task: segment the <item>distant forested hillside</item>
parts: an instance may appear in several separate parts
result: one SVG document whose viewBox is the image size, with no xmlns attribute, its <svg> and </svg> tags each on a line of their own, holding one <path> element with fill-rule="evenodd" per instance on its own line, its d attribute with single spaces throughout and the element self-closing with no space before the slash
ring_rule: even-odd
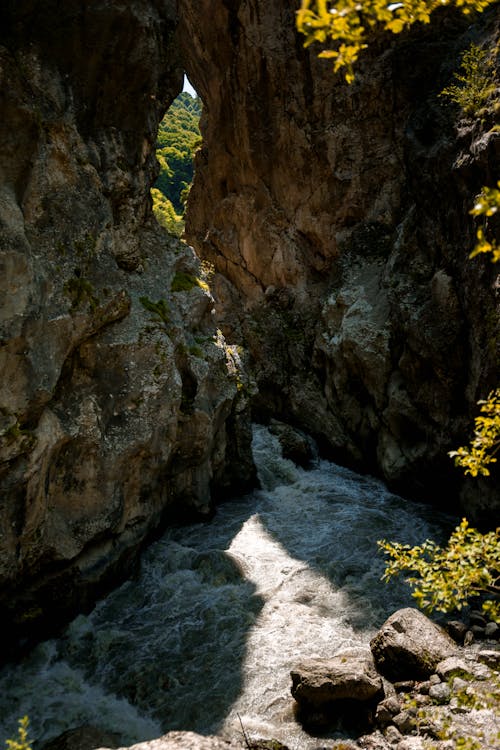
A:
<svg viewBox="0 0 500 750">
<path fill-rule="evenodd" d="M 170 231 L 176 234 L 181 234 L 183 227 L 182 215 L 188 190 L 193 178 L 193 155 L 201 141 L 199 126 L 202 105 L 199 98 L 193 98 L 188 92 L 183 92 L 174 101 L 160 124 L 157 143 L 157 157 L 160 164 L 160 174 L 152 191 L 153 207 L 157 220 Z"/>
</svg>

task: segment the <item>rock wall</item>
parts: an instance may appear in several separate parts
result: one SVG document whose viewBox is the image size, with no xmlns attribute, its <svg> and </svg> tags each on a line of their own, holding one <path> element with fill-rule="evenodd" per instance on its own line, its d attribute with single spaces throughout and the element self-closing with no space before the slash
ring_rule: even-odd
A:
<svg viewBox="0 0 500 750">
<path fill-rule="evenodd" d="M 474 41 L 492 48 L 499 36 L 497 10 L 473 18 L 442 11 L 431 24 L 401 35 L 375 38 L 357 66 L 355 83 L 350 87 L 304 47 L 293 26 L 298 2 L 259 0 L 179 0 L 186 71 L 205 104 L 203 127 L 204 145 L 196 160 L 196 175 L 188 206 L 187 237 L 200 254 L 215 264 L 219 319 L 225 335 L 249 348 L 259 392 L 253 404 L 257 415 L 290 419 L 316 437 L 327 454 L 380 475 L 401 492 L 456 508 L 456 497 L 461 496 L 461 510 L 477 521 L 491 522 L 498 508 L 498 473 L 488 482 L 464 480 L 446 453 L 467 441 L 477 401 L 498 384 L 498 269 L 483 260 L 468 261 L 476 227 L 468 212 L 482 184 L 494 185 L 499 175 L 500 134 L 494 131 L 494 108 L 476 118 L 462 117 L 458 108 L 439 96 L 459 66 L 461 53 Z"/>
<path fill-rule="evenodd" d="M 95 597 L 130 571 L 141 543 L 169 519 L 211 513 L 211 493 L 249 485 L 253 478 L 244 401 L 237 393 L 236 360 L 214 326 L 212 297 L 198 281 L 200 266 L 191 249 L 166 235 L 152 218 L 149 189 L 156 176 L 155 144 L 157 125 L 165 109 L 182 87 L 182 72 L 175 43 L 176 3 L 162 0 L 105 1 L 7 0 L 0 8 L 0 463 L 0 615 L 4 627 L 17 639 L 45 633 L 72 614 L 89 606 Z M 179 272 L 192 281 L 190 291 L 171 292 L 171 282 Z M 7 636 L 2 643 L 7 652 L 13 643 Z"/>
</svg>

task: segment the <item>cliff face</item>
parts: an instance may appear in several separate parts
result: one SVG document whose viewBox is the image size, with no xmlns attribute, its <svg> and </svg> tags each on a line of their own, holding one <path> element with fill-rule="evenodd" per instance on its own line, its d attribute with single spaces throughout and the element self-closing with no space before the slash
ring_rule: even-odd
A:
<svg viewBox="0 0 500 750">
<path fill-rule="evenodd" d="M 149 192 L 156 173 L 154 150 L 159 118 L 181 87 L 182 73 L 174 41 L 176 3 L 160 1 L 105 2 L 5 1 L 0 11 L 0 291 L 0 610 L 3 624 L 18 636 L 49 627 L 88 605 L 94 597 L 129 571 L 139 545 L 163 522 L 178 515 L 208 514 L 211 509 L 210 487 L 245 486 L 252 478 L 249 442 L 237 393 L 235 363 L 213 323 L 213 299 L 196 280 L 201 271 L 192 250 L 165 235 L 152 219 Z M 179 273 L 191 289 L 173 294 L 170 283 Z"/>
<path fill-rule="evenodd" d="M 183 66 L 205 102 L 204 139 L 189 207 L 188 238 L 216 267 L 217 316 L 224 333 L 248 348 L 258 389 L 253 405 L 257 415 L 286 418 L 314 434 L 328 453 L 386 477 L 395 487 L 425 498 L 454 497 L 459 490 L 469 517 L 494 510 L 495 483 L 464 485 L 445 453 L 464 440 L 478 398 L 497 384 L 498 321 L 492 265 L 467 261 L 475 230 L 467 212 L 478 189 L 498 177 L 499 134 L 492 131 L 492 119 L 456 121 L 456 111 L 436 96 L 457 68 L 460 53 L 473 39 L 490 44 L 499 35 L 493 10 L 469 28 L 464 18 L 443 14 L 433 25 L 399 38 L 376 40 L 360 64 L 355 84 L 350 88 L 304 48 L 294 29 L 294 4 L 284 0 L 147 0 L 117 1 L 4 0 L 0 9 L 0 369 L 0 615 L 19 635 L 51 625 L 84 606 L 130 568 L 138 547 L 159 525 L 179 515 L 211 512 L 210 487 L 248 486 L 253 477 L 237 356 L 215 328 L 211 297 L 198 282 L 199 262 L 187 247 L 167 238 L 152 220 L 149 193 L 156 171 L 154 149 L 159 117 L 180 89 Z M 172 292 L 172 281 L 181 273 L 185 291 Z"/>
<path fill-rule="evenodd" d="M 498 475 L 488 483 L 465 482 L 445 453 L 467 440 L 477 400 L 498 384 L 498 306 L 494 282 L 499 269 L 482 260 L 468 261 L 476 230 L 468 211 L 483 184 L 494 184 L 498 176 L 499 140 L 492 113 L 477 119 L 461 118 L 458 109 L 438 96 L 459 66 L 461 52 L 473 41 L 492 46 L 499 35 L 495 10 L 476 18 L 474 24 L 459 14 L 442 13 L 431 25 L 400 36 L 375 39 L 359 64 L 355 83 L 350 87 L 332 73 L 329 64 L 304 50 L 294 30 L 294 4 L 284 0 L 219 2 L 179 0 L 186 70 L 205 104 L 204 145 L 197 158 L 195 181 L 188 206 L 187 237 L 201 255 L 215 264 L 218 313 L 224 333 L 249 347 L 259 391 L 255 404 L 256 413 L 288 417 L 314 435 L 329 454 L 381 475 L 400 491 L 439 502 L 461 497 L 462 510 L 475 520 L 491 518 L 498 506 Z"/>
</svg>

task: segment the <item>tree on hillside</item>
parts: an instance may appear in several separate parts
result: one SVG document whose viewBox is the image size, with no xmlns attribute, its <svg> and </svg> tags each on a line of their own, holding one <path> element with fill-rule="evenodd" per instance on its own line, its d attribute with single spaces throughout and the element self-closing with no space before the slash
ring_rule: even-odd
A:
<svg viewBox="0 0 500 750">
<path fill-rule="evenodd" d="M 183 92 L 174 101 L 160 124 L 157 141 L 157 157 L 160 164 L 160 173 L 154 187 L 162 193 L 171 203 L 176 214 L 182 215 L 184 210 L 185 196 L 193 178 L 193 156 L 201 141 L 199 126 L 199 121 L 201 114 L 201 101 L 197 98 L 193 98 L 188 92 Z"/>
</svg>

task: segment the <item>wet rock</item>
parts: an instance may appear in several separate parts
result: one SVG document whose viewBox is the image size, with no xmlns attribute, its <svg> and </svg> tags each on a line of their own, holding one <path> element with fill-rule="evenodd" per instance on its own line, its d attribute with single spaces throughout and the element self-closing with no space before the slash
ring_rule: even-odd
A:
<svg viewBox="0 0 500 750">
<path fill-rule="evenodd" d="M 405 678 L 424 679 L 433 673 L 437 664 L 447 657 L 457 653 L 457 646 L 447 634 L 418 610 L 411 608 L 407 608 L 394 613 L 385 623 L 370 643 L 371 649 L 378 669 L 390 679 L 400 680 Z"/>
<path fill-rule="evenodd" d="M 271 433 L 278 437 L 282 450 L 283 457 L 291 460 L 298 465 L 306 468 L 310 465 L 313 458 L 314 457 L 310 438 L 303 432 L 285 423 L 272 419 L 269 424 L 269 428 Z"/>
<path fill-rule="evenodd" d="M 69 730 L 45 743 L 42 747 L 42 750 L 92 750 L 103 747 L 108 748 L 118 748 L 120 745 L 120 739 L 118 735 L 94 726 L 85 725 L 83 726 Z"/>
</svg>

